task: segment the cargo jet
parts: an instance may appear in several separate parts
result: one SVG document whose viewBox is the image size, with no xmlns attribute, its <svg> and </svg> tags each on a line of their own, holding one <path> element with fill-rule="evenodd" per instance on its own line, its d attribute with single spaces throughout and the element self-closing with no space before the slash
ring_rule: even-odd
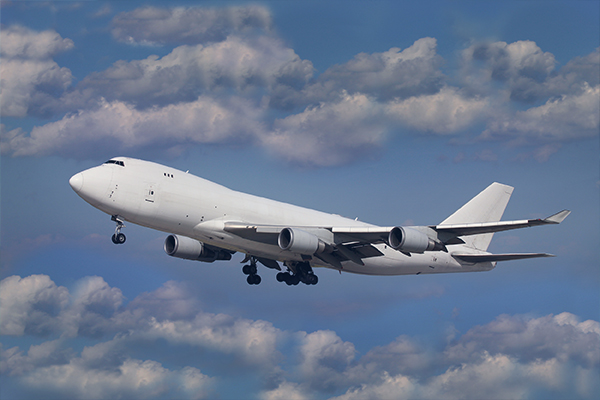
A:
<svg viewBox="0 0 600 400">
<path fill-rule="evenodd" d="M 188 173 L 155 163 L 126 157 L 118 157 L 74 175 L 69 182 L 74 191 L 88 203 L 111 216 L 117 227 L 111 241 L 116 244 L 123 244 L 126 238 L 122 231 L 125 221 L 169 233 L 164 243 L 164 250 L 168 255 L 184 259 L 208 262 L 230 259 L 235 252 L 245 254 L 243 270 L 249 284 L 260 284 L 261 278 L 257 273 L 257 263 L 278 271 L 276 279 L 289 285 L 305 284 L 314 285 L 319 281 L 312 268 L 323 267 L 345 272 L 372 275 L 395 275 L 487 271 L 493 269 L 499 261 L 553 256 L 545 253 L 490 254 L 486 251 L 495 232 L 540 225 L 559 224 L 571 213 L 567 209 L 544 219 L 500 221 L 513 190 L 509 185 L 493 183 L 438 225 L 420 226 L 394 226 L 384 227 L 238 192 Z"/>
</svg>

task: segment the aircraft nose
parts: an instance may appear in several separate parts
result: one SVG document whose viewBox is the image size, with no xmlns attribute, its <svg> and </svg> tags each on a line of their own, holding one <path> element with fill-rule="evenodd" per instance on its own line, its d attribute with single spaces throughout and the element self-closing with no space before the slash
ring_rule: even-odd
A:
<svg viewBox="0 0 600 400">
<path fill-rule="evenodd" d="M 83 174 L 81 173 L 77 173 L 70 178 L 69 183 L 73 190 L 77 193 L 79 193 L 83 186 Z"/>
</svg>

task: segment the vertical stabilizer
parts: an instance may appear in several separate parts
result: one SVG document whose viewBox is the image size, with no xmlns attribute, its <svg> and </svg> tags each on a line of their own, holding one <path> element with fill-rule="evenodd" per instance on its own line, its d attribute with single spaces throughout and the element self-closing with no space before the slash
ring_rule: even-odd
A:
<svg viewBox="0 0 600 400">
<path fill-rule="evenodd" d="M 510 186 L 494 182 L 454 213 L 442 222 L 440 225 L 474 223 L 495 222 L 500 221 L 514 188 Z M 467 236 L 462 238 L 468 246 L 484 251 L 488 248 L 493 236 L 493 232 L 479 235 Z"/>
</svg>

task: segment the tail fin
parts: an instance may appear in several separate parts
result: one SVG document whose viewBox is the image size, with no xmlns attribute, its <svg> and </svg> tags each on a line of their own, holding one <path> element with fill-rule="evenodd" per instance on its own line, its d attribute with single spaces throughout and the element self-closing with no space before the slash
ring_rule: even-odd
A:
<svg viewBox="0 0 600 400">
<path fill-rule="evenodd" d="M 495 222 L 500 221 L 514 188 L 510 186 L 494 182 L 454 213 L 442 222 L 440 225 L 446 225 L 472 223 L 476 223 Z M 463 237 L 463 239 L 468 246 L 484 251 L 486 251 L 493 237 L 493 233 L 487 233 L 483 234 Z"/>
</svg>

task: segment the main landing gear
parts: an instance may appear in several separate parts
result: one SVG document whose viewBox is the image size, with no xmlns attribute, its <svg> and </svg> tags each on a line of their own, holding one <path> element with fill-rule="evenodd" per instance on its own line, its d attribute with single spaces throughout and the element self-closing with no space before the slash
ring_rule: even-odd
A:
<svg viewBox="0 0 600 400">
<path fill-rule="evenodd" d="M 257 269 L 256 260 L 254 257 L 250 257 L 250 264 L 244 265 L 242 269 L 242 271 L 245 275 L 249 275 L 247 277 L 247 283 L 251 285 L 257 285 L 261 283 L 261 278 L 257 273 Z"/>
<path fill-rule="evenodd" d="M 119 216 L 115 215 L 114 214 L 111 218 L 112 221 L 116 222 L 117 225 L 115 231 L 111 238 L 113 243 L 116 244 L 121 244 L 125 243 L 126 239 L 126 237 L 122 232 L 121 234 L 121 229 L 125 226 L 122 220 L 117 217 Z"/>
<path fill-rule="evenodd" d="M 307 285 L 316 285 L 318 282 L 318 278 L 314 273 L 309 263 L 307 262 L 286 262 L 285 264 L 288 270 L 287 272 L 279 272 L 276 276 L 277 281 L 284 282 L 289 286 L 293 285 L 297 285 L 301 282 Z M 243 266 L 242 271 L 247 277 L 248 284 L 252 285 L 256 285 L 260 284 L 262 279 L 257 273 L 257 260 L 264 264 L 264 260 L 248 255 L 243 261 L 243 263 L 248 262 L 250 263 Z"/>
<path fill-rule="evenodd" d="M 276 279 L 280 282 L 285 282 L 289 286 L 293 285 L 297 285 L 301 282 L 307 285 L 316 285 L 318 282 L 318 277 L 314 273 L 309 263 L 307 262 L 300 262 L 296 263 L 285 264 L 292 273 L 288 272 L 281 272 L 276 275 Z"/>
</svg>

